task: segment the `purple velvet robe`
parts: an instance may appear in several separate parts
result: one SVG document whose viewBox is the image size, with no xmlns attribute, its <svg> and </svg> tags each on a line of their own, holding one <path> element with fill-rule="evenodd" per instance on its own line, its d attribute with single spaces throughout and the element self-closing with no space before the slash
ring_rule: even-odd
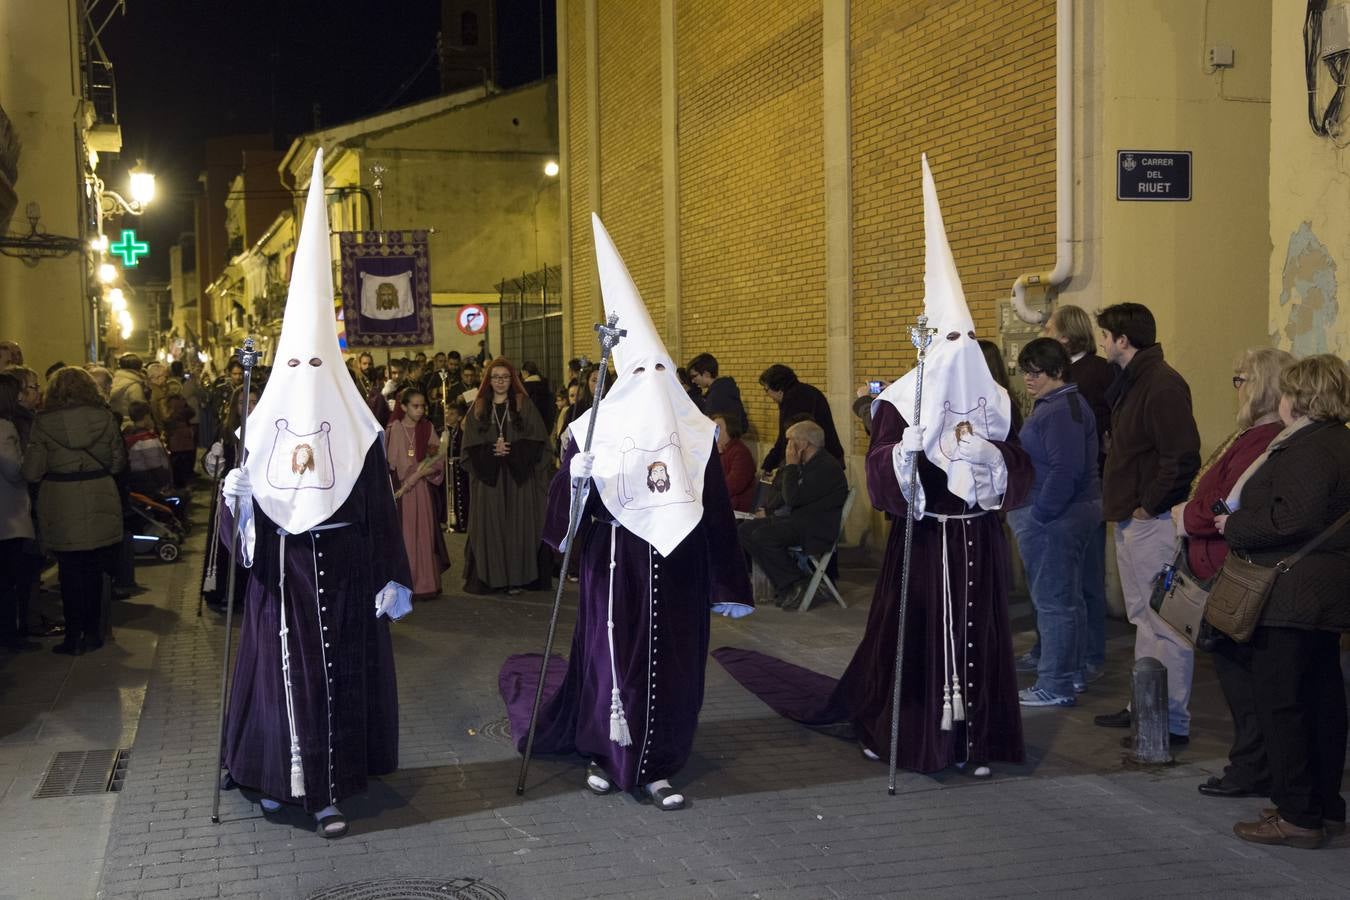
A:
<svg viewBox="0 0 1350 900">
<path fill-rule="evenodd" d="M 365 790 L 368 776 L 386 774 L 398 768 L 398 710 L 396 676 L 387 618 L 375 618 L 375 594 L 391 580 L 410 587 L 411 579 L 381 440 L 372 442 L 361 473 L 348 498 L 327 523 L 350 523 L 344 527 L 285 536 L 284 558 L 276 525 L 254 504 L 256 543 L 246 591 L 228 712 L 222 762 L 236 782 L 276 799 L 302 804 L 311 813 Z M 286 605 L 293 696 L 304 771 L 305 797 L 290 795 L 290 741 L 280 650 L 280 607 Z M 223 536 L 233 528 L 227 505 L 221 503 Z M 284 565 L 284 593 L 277 585 Z"/>
<path fill-rule="evenodd" d="M 689 757 L 703 697 L 712 605 L 723 601 L 752 605 L 750 585 L 721 468 L 715 449 L 705 469 L 702 521 L 668 557 L 662 557 L 650 544 L 621 527 L 611 528 L 612 517 L 594 491 L 585 503 L 573 556 L 580 559 L 578 616 L 568 663 L 552 659 L 533 749 L 540 753 L 579 753 L 599 763 L 617 787 L 624 790 L 676 775 Z M 540 654 L 510 656 L 501 670 L 499 684 L 518 749 L 523 750 L 541 662 Z M 614 542 L 615 652 L 621 695 L 633 743 L 621 747 L 609 738 L 612 682 L 607 627 L 611 538 Z M 565 538 L 570 505 L 570 461 L 578 447 L 570 440 L 560 469 L 551 482 L 544 539 L 557 549 Z"/>
<path fill-rule="evenodd" d="M 1009 553 L 1000 517 L 993 512 L 970 519 L 951 519 L 944 525 L 929 517 L 915 522 L 907 612 L 898 755 L 899 767 L 929 773 L 957 763 L 1021 762 L 1025 754 L 1006 600 L 1010 577 Z M 712 654 L 741 683 L 783 716 L 813 726 L 849 721 L 863 745 L 886 758 L 889 746 L 906 505 L 891 459 L 907 423 L 890 403 L 881 403 L 875 416 L 866 467 L 872 505 L 895 516 L 863 638 L 840 680 L 834 679 L 753 651 L 722 647 Z M 956 658 L 968 718 L 942 731 L 943 676 L 942 529 L 947 533 Z M 1009 471 L 1003 510 L 1023 503 L 1033 479 L 1032 465 L 1013 437 L 997 443 Z M 946 490 L 946 474 L 923 457 L 918 468 L 930 513 L 954 515 L 977 512 Z"/>
</svg>

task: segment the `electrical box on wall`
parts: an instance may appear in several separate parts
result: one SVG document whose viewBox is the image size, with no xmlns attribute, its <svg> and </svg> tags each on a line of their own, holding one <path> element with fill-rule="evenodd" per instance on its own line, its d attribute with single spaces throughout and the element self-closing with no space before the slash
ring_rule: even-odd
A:
<svg viewBox="0 0 1350 900">
<path fill-rule="evenodd" d="M 1019 385 L 1019 381 L 1013 377 L 1017 374 L 1016 364 L 1017 358 L 1023 347 L 1033 339 L 1044 336 L 1043 326 L 1026 323 L 1017 316 L 1010 300 L 1000 300 L 997 308 L 998 314 L 1000 344 L 1009 377 L 1013 379 L 1014 385 Z"/>
<path fill-rule="evenodd" d="M 1350 3 L 1338 3 L 1328 7 L 1321 15 L 1321 35 L 1320 52 L 1322 57 L 1326 58 L 1350 51 Z"/>
<path fill-rule="evenodd" d="M 1212 68 L 1227 68 L 1234 66 L 1234 51 L 1231 46 L 1223 44 L 1216 44 L 1207 48 L 1207 65 Z"/>
</svg>

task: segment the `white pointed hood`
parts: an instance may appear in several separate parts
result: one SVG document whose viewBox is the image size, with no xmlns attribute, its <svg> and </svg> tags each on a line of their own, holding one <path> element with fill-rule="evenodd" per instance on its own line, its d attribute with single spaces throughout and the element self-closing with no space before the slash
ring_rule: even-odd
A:
<svg viewBox="0 0 1350 900">
<path fill-rule="evenodd" d="M 275 351 L 272 371 L 264 392 L 248 420 L 246 465 L 257 504 L 279 527 L 294 535 L 324 523 L 346 501 L 361 472 L 367 450 L 382 431 L 345 368 L 337 339 L 329 226 L 324 197 L 323 155 L 321 148 L 316 154 L 295 256 L 281 333 Z"/>
<path fill-rule="evenodd" d="M 675 367 L 618 252 L 599 218 L 593 214 L 594 243 L 605 312 L 618 315 L 617 327 L 628 331 L 614 350 L 616 382 L 603 397 L 592 442 L 595 459 L 592 478 L 607 509 L 622 526 L 652 544 L 661 555 L 668 556 L 701 521 L 704 473 L 714 445 L 714 424 L 700 412 L 678 381 Z M 568 429 L 579 447 L 583 446 L 592 411 L 580 415 Z"/>
<path fill-rule="evenodd" d="M 956 456 L 957 432 L 967 427 L 988 440 L 1006 440 L 1011 428 L 1011 402 L 1006 390 L 994 380 L 978 343 L 945 230 L 933 178 L 925 155 L 921 157 L 925 237 L 924 305 L 929 328 L 935 329 L 926 359 L 922 395 L 921 423 L 925 430 L 925 456 L 947 474 L 948 490 L 973 506 L 998 494 L 987 466 L 974 465 Z M 913 422 L 918 374 L 916 367 L 886 389 L 877 400 L 893 404 L 907 422 Z"/>
</svg>

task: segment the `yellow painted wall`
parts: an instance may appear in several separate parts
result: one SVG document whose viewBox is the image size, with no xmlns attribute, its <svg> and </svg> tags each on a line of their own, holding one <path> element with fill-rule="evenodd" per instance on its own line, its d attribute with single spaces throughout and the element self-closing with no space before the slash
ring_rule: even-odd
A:
<svg viewBox="0 0 1350 900">
<path fill-rule="evenodd" d="M 1205 447 L 1214 447 L 1232 428 L 1231 360 L 1242 348 L 1265 343 L 1270 223 L 1267 205 L 1271 0 L 1141 0 L 1075 3 L 1074 159 L 1055 159 L 1056 0 L 850 0 L 847 55 L 850 182 L 825 182 L 825 95 L 823 12 L 838 12 L 820 0 L 673 0 L 674 83 L 660 81 L 661 21 L 657 2 L 636 7 L 618 0 L 567 0 L 563 44 L 568 66 L 559 110 L 568 120 L 571 350 L 587 352 L 597 311 L 588 212 L 599 206 L 660 326 L 666 327 L 660 209 L 677 204 L 680 345 L 686 357 L 707 349 L 741 385 L 755 431 L 773 434 L 777 412 L 755 385 L 762 368 L 781 360 L 837 399 L 841 370 L 854 380 L 901 375 L 914 359 L 904 332 L 921 307 L 923 256 L 919 153 L 929 153 L 966 296 L 982 337 L 999 338 L 997 309 L 1019 273 L 1051 269 L 1055 259 L 1056 167 L 1071 164 L 1074 178 L 1074 270 L 1060 300 L 1093 309 L 1130 299 L 1152 307 L 1167 356 L 1190 382 Z M 1195 198 L 1187 203 L 1127 203 L 1114 200 L 1116 149 L 1192 150 Z M 842 254 L 851 279 L 852 344 L 844 367 L 828 339 L 825 272 Z M 826 212 L 830 189 L 846 192 L 850 246 L 827 243 Z M 1215 42 L 1234 46 L 1237 65 L 1220 73 L 1205 70 L 1205 47 Z M 677 194 L 662 193 L 661 141 L 673 142 Z M 850 471 L 866 440 L 845 409 L 835 409 L 836 421 L 852 430 Z M 659 100 L 673 93 L 678 113 L 674 136 L 660 129 Z M 590 52 L 598 57 L 600 122 L 591 122 Z M 597 30 L 588 35 L 588 2 Z"/>
<path fill-rule="evenodd" d="M 1270 0 L 1142 0 L 1129 3 L 1090 3 L 1080 5 L 1085 87 L 1081 127 L 1081 249 L 1071 286 L 1063 298 L 1091 310 L 1126 300 L 1142 302 L 1154 311 L 1165 356 L 1190 384 L 1196 418 L 1206 453 L 1233 431 L 1236 406 L 1231 381 L 1233 359 L 1245 348 L 1266 345 L 1267 267 L 1270 243 L 1265 185 L 1269 168 Z M 1117 149 L 1189 150 L 1193 152 L 1193 199 L 1189 202 L 1125 202 L 1114 199 Z M 1234 47 L 1236 66 L 1218 73 L 1205 69 L 1205 47 L 1216 42 Z"/>
<path fill-rule="evenodd" d="M 1314 135 L 1308 122 L 1303 57 L 1303 9 L 1276 2 L 1270 29 L 1273 43 L 1271 66 L 1271 156 L 1269 191 L 1271 252 L 1269 262 L 1269 330 L 1273 342 L 1299 355 L 1326 352 L 1350 356 L 1350 316 L 1342 313 L 1349 299 L 1341 286 L 1350 263 L 1350 155 L 1345 148 L 1349 135 L 1343 134 L 1334 140 Z M 1324 77 L 1318 103 L 1324 107 L 1331 94 Z"/>
<path fill-rule="evenodd" d="M 35 202 L 40 206 L 40 229 L 52 234 L 81 238 L 82 166 L 76 155 L 79 98 L 78 63 L 71 57 L 77 47 L 77 26 L 81 5 L 74 0 L 52 0 L 40 3 L 6 3 L 0 6 L 0 100 L 22 142 L 17 184 L 18 207 L 8 230 L 27 234 L 26 205 Z M 46 259 L 31 267 L 14 258 L 0 255 L 0 339 L 16 340 L 24 347 L 26 365 L 41 372 L 58 360 L 71 364 L 85 363 L 90 348 L 85 253 L 76 253 L 61 259 Z"/>
</svg>

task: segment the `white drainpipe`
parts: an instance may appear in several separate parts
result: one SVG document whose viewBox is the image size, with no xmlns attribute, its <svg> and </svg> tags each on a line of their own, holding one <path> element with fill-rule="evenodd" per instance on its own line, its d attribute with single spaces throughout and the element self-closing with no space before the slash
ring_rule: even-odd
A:
<svg viewBox="0 0 1350 900">
<path fill-rule="evenodd" d="M 1056 262 L 1052 271 L 1022 273 L 1012 285 L 1011 300 L 1016 316 L 1030 324 L 1042 324 L 1049 317 L 1050 303 L 1043 310 L 1031 310 L 1026 303 L 1027 286 L 1046 285 L 1052 289 L 1060 286 L 1069 276 L 1073 259 L 1072 235 L 1073 223 L 1073 92 L 1073 0 L 1057 0 L 1056 17 L 1056 207 Z"/>
</svg>

